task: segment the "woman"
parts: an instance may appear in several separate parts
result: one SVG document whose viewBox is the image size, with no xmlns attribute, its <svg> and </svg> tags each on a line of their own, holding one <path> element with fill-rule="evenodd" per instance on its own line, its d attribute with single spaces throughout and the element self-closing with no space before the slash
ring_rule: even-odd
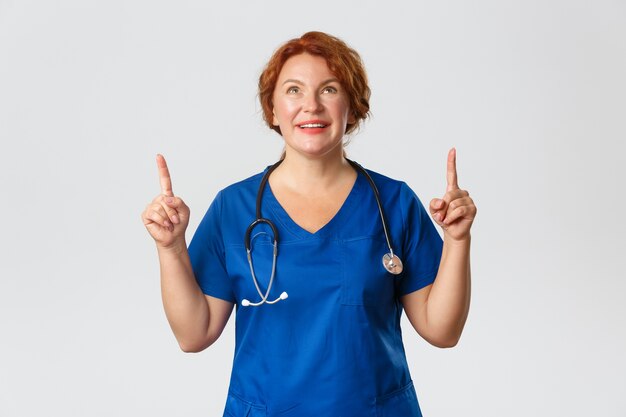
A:
<svg viewBox="0 0 626 417">
<path fill-rule="evenodd" d="M 336 37 L 313 31 L 278 48 L 260 77 L 258 89 L 266 123 L 283 137 L 286 147 L 280 163 L 223 190 L 216 196 L 187 250 L 184 233 L 189 219 L 189 208 L 174 194 L 164 157 L 157 156 L 162 192 L 143 212 L 143 221 L 157 245 L 160 263 L 163 301 L 167 317 L 182 350 L 196 353 L 211 345 L 221 334 L 233 308 L 237 304 L 235 357 L 224 416 L 421 416 L 404 352 L 399 321 L 403 309 L 417 332 L 434 346 L 451 347 L 458 341 L 468 314 L 470 293 L 470 228 L 477 211 L 469 195 L 457 186 L 454 148 L 448 155 L 448 187 L 443 197 L 431 200 L 430 211 L 436 223 L 443 228 L 443 242 L 419 200 L 406 184 L 361 168 L 344 157 L 344 135 L 355 130 L 368 115 L 370 90 L 359 55 Z M 385 215 L 379 213 L 377 193 Z"/>
</svg>

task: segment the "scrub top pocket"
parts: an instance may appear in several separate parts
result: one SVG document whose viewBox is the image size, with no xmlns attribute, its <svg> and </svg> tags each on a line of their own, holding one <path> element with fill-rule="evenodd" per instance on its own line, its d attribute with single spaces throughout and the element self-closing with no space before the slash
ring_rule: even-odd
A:
<svg viewBox="0 0 626 417">
<path fill-rule="evenodd" d="M 387 304 L 393 301 L 395 292 L 395 285 L 397 277 L 389 273 L 382 264 L 382 256 L 390 251 L 385 241 L 377 237 L 366 236 L 342 241 L 340 246 L 342 259 L 342 286 L 341 303 L 345 305 L 372 306 Z"/>
<path fill-rule="evenodd" d="M 376 399 L 376 417 L 422 417 L 415 390 L 412 381 L 409 384 L 396 391 Z"/>
<path fill-rule="evenodd" d="M 256 405 L 246 401 L 238 397 L 231 394 L 228 394 L 226 405 L 224 413 L 224 417 L 266 417 L 267 413 L 265 407 L 260 405 Z"/>
</svg>

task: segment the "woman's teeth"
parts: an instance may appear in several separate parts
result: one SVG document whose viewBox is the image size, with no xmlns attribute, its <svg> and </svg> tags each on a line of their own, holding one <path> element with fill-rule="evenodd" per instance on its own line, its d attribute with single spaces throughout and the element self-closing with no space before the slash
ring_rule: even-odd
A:
<svg viewBox="0 0 626 417">
<path fill-rule="evenodd" d="M 300 128 L 322 128 L 326 127 L 326 125 L 317 123 L 314 123 L 310 124 L 306 124 L 300 125 Z"/>
</svg>

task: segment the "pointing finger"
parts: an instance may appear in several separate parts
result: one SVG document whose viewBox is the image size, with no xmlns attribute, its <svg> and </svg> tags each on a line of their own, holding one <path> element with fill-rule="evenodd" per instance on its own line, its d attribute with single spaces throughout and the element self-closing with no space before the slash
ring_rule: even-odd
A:
<svg viewBox="0 0 626 417">
<path fill-rule="evenodd" d="M 165 159 L 161 154 L 157 154 L 157 163 L 159 174 L 160 183 L 161 189 L 161 193 L 166 196 L 173 196 L 171 180 L 168 168 Z"/>
<path fill-rule="evenodd" d="M 447 166 L 447 192 L 454 190 L 459 188 L 457 180 L 456 161 L 456 149 L 452 148 L 448 153 Z"/>
</svg>

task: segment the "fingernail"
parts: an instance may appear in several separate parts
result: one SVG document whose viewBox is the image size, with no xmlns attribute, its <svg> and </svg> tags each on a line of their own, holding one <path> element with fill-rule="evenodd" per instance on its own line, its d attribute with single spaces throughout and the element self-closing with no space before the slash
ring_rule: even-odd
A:
<svg viewBox="0 0 626 417">
<path fill-rule="evenodd" d="M 166 220 L 165 219 L 164 224 L 165 226 L 169 228 L 172 226 L 170 222 Z"/>
<path fill-rule="evenodd" d="M 443 200 L 439 200 L 437 203 L 437 207 L 440 208 L 443 206 Z"/>
<path fill-rule="evenodd" d="M 168 203 L 173 203 L 174 201 L 173 197 L 166 197 L 165 200 Z"/>
<path fill-rule="evenodd" d="M 179 219 L 177 215 L 173 215 L 171 219 L 174 224 L 178 224 L 179 223 Z"/>
<path fill-rule="evenodd" d="M 438 213 L 437 212 L 434 216 L 434 217 L 436 221 L 440 221 L 441 217 L 442 216 Z"/>
</svg>

